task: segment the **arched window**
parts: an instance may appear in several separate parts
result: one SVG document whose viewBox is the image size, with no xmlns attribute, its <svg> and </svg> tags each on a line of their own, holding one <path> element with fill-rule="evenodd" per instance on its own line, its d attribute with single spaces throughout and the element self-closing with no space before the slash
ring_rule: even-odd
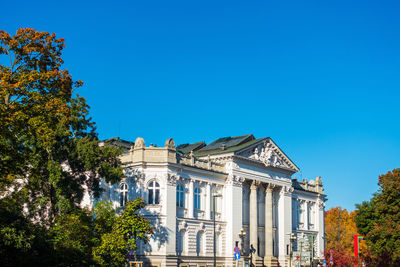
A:
<svg viewBox="0 0 400 267">
<path fill-rule="evenodd" d="M 121 183 L 120 188 L 120 205 L 121 207 L 126 205 L 126 203 L 128 199 L 128 187 L 126 183 Z"/>
<path fill-rule="evenodd" d="M 201 208 L 201 189 L 199 187 L 195 187 L 194 192 L 194 209 L 196 210 L 200 210 Z"/>
<path fill-rule="evenodd" d="M 185 207 L 185 203 L 184 199 L 185 195 L 184 188 L 181 184 L 178 184 L 177 187 L 176 191 L 176 195 L 177 207 L 181 207 L 183 208 Z"/>
<path fill-rule="evenodd" d="M 203 239 L 202 241 L 203 234 L 202 232 L 198 232 L 196 238 L 196 250 L 197 256 L 198 256 L 203 253 Z"/>
<path fill-rule="evenodd" d="M 159 204 L 160 194 L 160 188 L 159 183 L 155 181 L 151 181 L 148 186 L 148 204 Z"/>
</svg>

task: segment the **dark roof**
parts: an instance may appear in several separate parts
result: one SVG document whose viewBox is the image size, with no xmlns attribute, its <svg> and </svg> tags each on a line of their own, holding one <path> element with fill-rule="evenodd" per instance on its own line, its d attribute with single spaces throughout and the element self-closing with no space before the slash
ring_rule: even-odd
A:
<svg viewBox="0 0 400 267">
<path fill-rule="evenodd" d="M 121 139 L 118 137 L 112 137 L 114 138 L 110 138 L 103 141 L 106 143 L 107 143 L 120 147 L 128 149 L 132 146 L 134 146 L 135 143 L 133 142 Z"/>
<path fill-rule="evenodd" d="M 232 147 L 248 142 L 255 139 L 253 135 L 249 134 L 247 135 L 232 137 L 226 137 L 220 138 L 214 141 L 208 145 L 200 149 L 201 152 L 205 151 L 218 150 L 225 150 Z"/>
<path fill-rule="evenodd" d="M 235 152 L 240 150 L 257 142 L 261 140 L 264 140 L 269 138 L 267 137 L 268 138 L 252 139 L 251 139 L 248 141 L 243 142 L 238 145 L 234 146 L 230 146 L 229 148 L 223 149 L 208 150 L 202 151 L 202 149 L 195 152 L 194 151 L 194 156 L 198 157 L 202 157 L 204 156 L 221 154 Z"/>
<path fill-rule="evenodd" d="M 177 146 L 176 148 L 177 152 L 181 153 L 182 154 L 187 154 L 191 152 L 191 151 L 195 151 L 200 149 L 207 145 L 205 143 L 203 140 L 202 142 L 200 142 L 189 144 L 182 144 Z"/>
</svg>

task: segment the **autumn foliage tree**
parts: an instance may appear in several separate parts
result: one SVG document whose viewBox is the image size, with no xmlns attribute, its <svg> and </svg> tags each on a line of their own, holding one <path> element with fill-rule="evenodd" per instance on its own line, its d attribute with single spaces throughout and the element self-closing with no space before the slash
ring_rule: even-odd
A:
<svg viewBox="0 0 400 267">
<path fill-rule="evenodd" d="M 325 212 L 325 218 L 326 255 L 329 258 L 332 253 L 335 263 L 339 266 L 353 266 L 354 262 L 354 245 L 353 236 L 358 234 L 357 227 L 354 218 L 357 211 L 349 212 L 345 209 L 338 207 L 334 207 Z M 366 247 L 362 243 L 360 247 L 361 251 L 365 251 Z"/>
<path fill-rule="evenodd" d="M 345 209 L 338 207 L 334 207 L 325 212 L 325 226 L 326 248 L 331 249 L 342 248 L 344 253 L 349 255 L 353 255 L 353 235 L 357 235 L 357 229 L 356 225 L 354 221 L 354 211 L 350 213 Z"/>
<path fill-rule="evenodd" d="M 14 36 L 0 30 L 0 194 L 3 202 L 14 206 L 0 206 L 0 214 L 18 214 L 20 221 L 26 224 L 11 225 L 0 225 L 0 252 L 23 248 L 25 252 L 32 248 L 36 231 L 32 231 L 30 226 L 23 229 L 28 221 L 47 229 L 53 227 L 57 222 L 69 224 L 74 221 L 80 221 L 84 217 L 75 216 L 58 219 L 57 216 L 74 213 L 78 208 L 86 191 L 94 196 L 100 195 L 99 177 L 103 177 L 110 182 L 117 182 L 123 175 L 118 157 L 120 150 L 109 145 L 100 146 L 95 125 L 89 116 L 89 108 L 84 98 L 73 92 L 84 83 L 80 81 L 74 81 L 70 73 L 63 67 L 62 52 L 65 46 L 63 38 L 56 38 L 56 35 L 25 28 L 19 29 Z M 30 244 L 19 243 L 26 236 L 25 241 L 33 240 Z M 61 247 L 69 247 L 64 241 Z"/>
</svg>

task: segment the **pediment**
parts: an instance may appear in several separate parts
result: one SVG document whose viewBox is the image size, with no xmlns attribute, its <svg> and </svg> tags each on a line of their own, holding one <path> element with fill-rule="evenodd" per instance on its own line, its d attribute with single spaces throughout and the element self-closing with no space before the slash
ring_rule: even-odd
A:
<svg viewBox="0 0 400 267">
<path fill-rule="evenodd" d="M 235 155 L 247 158 L 252 160 L 257 161 L 263 164 L 267 167 L 273 167 L 277 168 L 288 169 L 294 172 L 300 171 L 299 169 L 286 155 L 273 141 L 272 139 L 268 138 L 264 138 L 253 144 L 236 152 Z"/>
</svg>

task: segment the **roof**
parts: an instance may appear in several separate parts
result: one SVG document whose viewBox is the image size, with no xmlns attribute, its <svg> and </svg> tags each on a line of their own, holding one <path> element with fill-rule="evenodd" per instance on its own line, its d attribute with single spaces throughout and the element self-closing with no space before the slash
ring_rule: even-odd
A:
<svg viewBox="0 0 400 267">
<path fill-rule="evenodd" d="M 133 142 L 121 139 L 118 137 L 112 137 L 114 138 L 110 138 L 103 141 L 106 143 L 108 143 L 122 148 L 129 149 L 132 145 L 133 147 L 135 143 Z"/>
<path fill-rule="evenodd" d="M 232 147 L 237 146 L 244 143 L 255 139 L 253 135 L 251 134 L 247 134 L 249 135 L 245 135 L 233 137 L 226 137 L 220 138 L 214 141 L 208 145 L 200 149 L 200 151 L 221 150 L 225 150 Z"/>
<path fill-rule="evenodd" d="M 194 153 L 195 156 L 200 157 L 209 155 L 226 154 L 224 153 L 236 152 L 261 140 L 268 139 L 266 138 L 255 139 L 253 135 L 249 134 L 251 135 L 247 135 L 235 137 L 230 137 L 230 139 L 225 138 L 221 138 L 215 141 L 209 145 L 209 146 L 214 143 L 218 143 L 218 146 L 216 145 L 212 146 L 214 147 L 218 147 L 216 148 L 212 150 L 204 150 L 204 148 L 199 150 L 195 152 Z"/>
<path fill-rule="evenodd" d="M 200 142 L 189 144 L 182 144 L 177 146 L 176 148 L 177 152 L 183 154 L 187 154 L 193 151 L 199 150 L 200 149 L 206 146 L 205 142 L 203 141 L 201 142 Z"/>
</svg>

